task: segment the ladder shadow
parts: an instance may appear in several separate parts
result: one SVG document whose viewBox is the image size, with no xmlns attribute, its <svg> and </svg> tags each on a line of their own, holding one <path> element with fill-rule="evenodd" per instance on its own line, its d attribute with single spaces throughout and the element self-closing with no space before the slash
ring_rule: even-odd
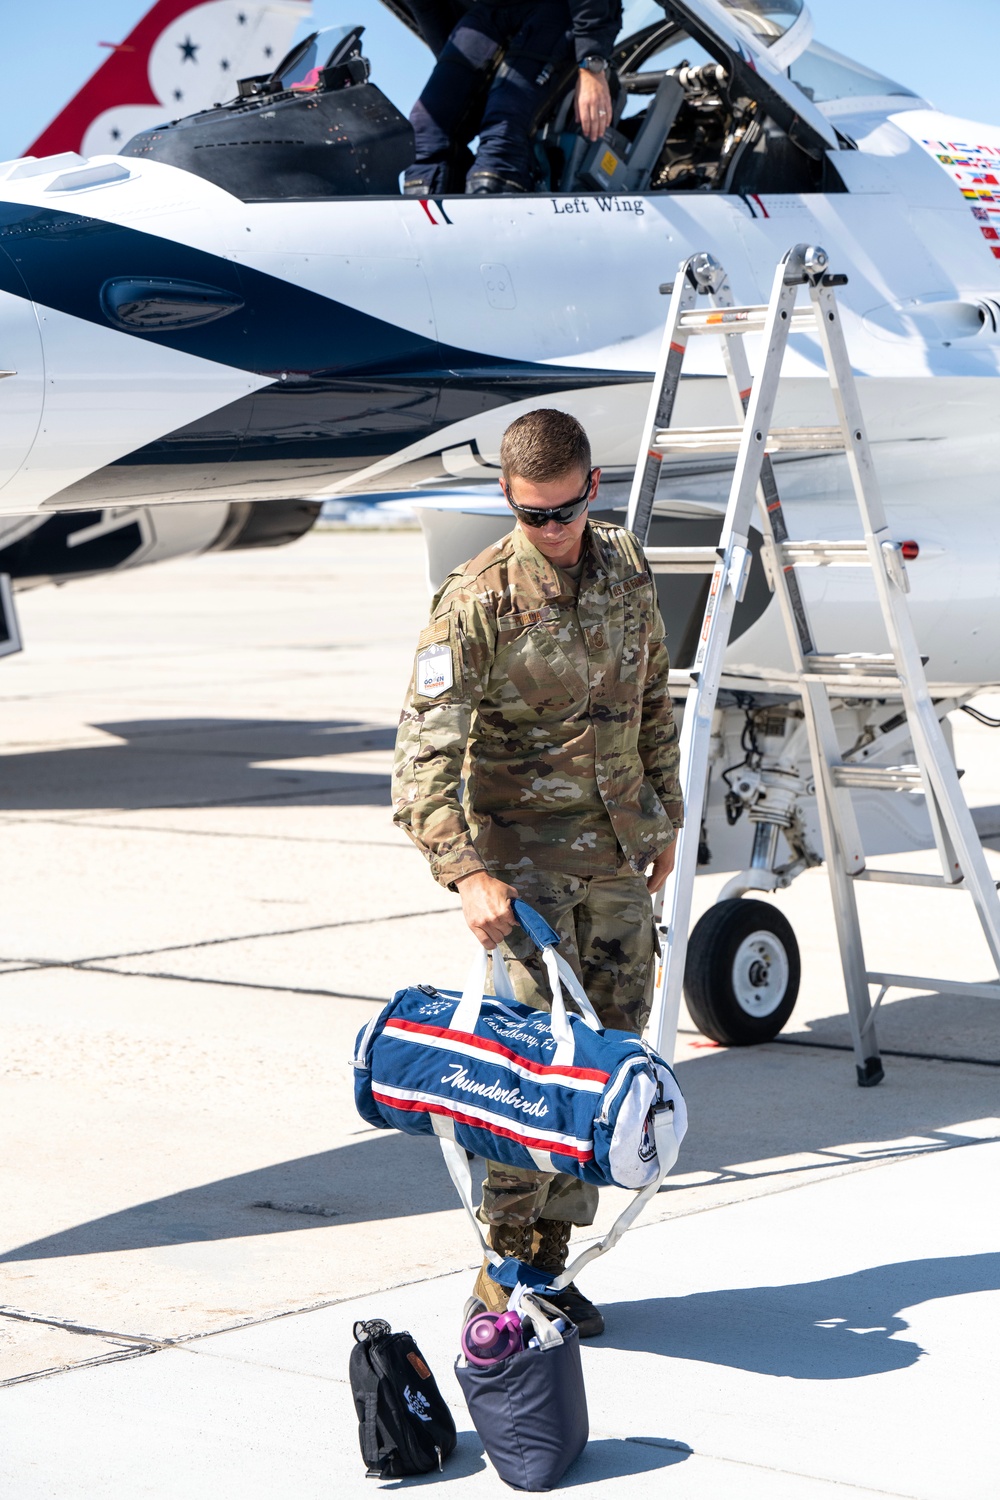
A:
<svg viewBox="0 0 1000 1500">
<path fill-rule="evenodd" d="M 600 1345 L 799 1380 L 855 1379 L 902 1370 L 916 1363 L 926 1352 L 914 1341 L 898 1337 L 909 1328 L 901 1310 L 948 1297 L 1000 1290 L 1000 1253 L 920 1259 L 866 1268 L 846 1275 L 792 1285 L 733 1288 L 683 1296 L 606 1304 L 608 1326 Z"/>
<path fill-rule="evenodd" d="M 842 1171 L 846 1166 L 981 1143 L 1000 1134 L 1000 1120 L 993 1130 L 987 1122 L 997 1117 L 997 1068 L 887 1058 L 887 1081 L 872 1090 L 857 1090 L 846 1015 L 809 1022 L 804 1038 L 836 1038 L 826 1046 L 790 1045 L 794 1037 L 758 1047 L 723 1049 L 704 1042 L 705 1050 L 676 1064 L 676 1072 L 689 1107 L 691 1122 L 676 1170 L 659 1190 L 666 1196 L 685 1193 L 692 1182 L 724 1184 L 781 1179 L 791 1183 L 805 1174 Z M 991 1002 L 956 1000 L 950 1032 L 951 1044 L 980 1056 Z M 926 1039 L 931 999 L 915 997 L 885 1008 L 904 1012 L 881 1024 L 882 1042 L 921 1033 Z M 967 1030 L 958 1028 L 964 1016 Z"/>
<path fill-rule="evenodd" d="M 1000 1037 L 996 1027 L 997 1001 L 979 996 L 948 995 L 942 1005 L 942 997 L 935 993 L 915 994 L 896 999 L 887 998 L 879 1009 L 876 1024 L 879 1045 L 887 1070 L 896 1066 L 892 1052 L 912 1054 L 936 1061 L 967 1061 L 985 1066 L 1000 1067 Z M 803 1046 L 813 1042 L 834 1048 L 851 1049 L 849 1020 L 845 1009 L 843 1013 L 810 1019 L 796 1027 L 794 1015 L 775 1045 L 783 1049 L 801 1039 Z M 995 983 L 995 976 L 982 972 L 981 980 Z M 845 1051 L 845 1060 L 850 1068 L 854 1059 Z"/>
</svg>

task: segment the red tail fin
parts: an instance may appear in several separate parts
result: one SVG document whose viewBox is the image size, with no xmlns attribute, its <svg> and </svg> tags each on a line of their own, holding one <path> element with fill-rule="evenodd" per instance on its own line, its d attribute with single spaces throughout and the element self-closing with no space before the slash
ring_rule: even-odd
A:
<svg viewBox="0 0 1000 1500">
<path fill-rule="evenodd" d="M 193 4 L 191 0 L 158 0 L 122 43 L 112 45 L 112 53 L 28 149 L 30 155 L 41 156 L 74 150 L 85 155 L 114 152 L 138 131 L 167 118 L 177 118 L 234 96 L 237 78 L 270 72 L 287 50 L 298 23 L 311 15 L 311 0 L 214 0 Z"/>
</svg>

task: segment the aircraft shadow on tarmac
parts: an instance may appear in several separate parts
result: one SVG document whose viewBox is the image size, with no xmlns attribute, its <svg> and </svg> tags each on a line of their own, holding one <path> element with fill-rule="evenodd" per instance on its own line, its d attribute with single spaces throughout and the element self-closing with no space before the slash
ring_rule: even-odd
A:
<svg viewBox="0 0 1000 1500">
<path fill-rule="evenodd" d="M 95 728 L 116 737 L 119 743 L 6 755 L 0 768 L 0 811 L 99 810 L 291 801 L 299 797 L 339 805 L 390 805 L 388 770 L 337 768 L 337 757 L 393 750 L 396 728 L 350 720 L 205 719 L 164 719 L 97 724 Z M 329 767 L 288 765 L 296 761 L 313 761 L 329 758 Z"/>
<path fill-rule="evenodd" d="M 0 1254 L 0 1263 L 68 1257 L 289 1232 L 452 1210 L 460 1206 L 435 1141 L 385 1131 L 334 1149 L 196 1186 L 95 1219 Z"/>
<path fill-rule="evenodd" d="M 915 1363 L 927 1351 L 898 1335 L 909 1327 L 898 1311 L 942 1298 L 1000 1289 L 1000 1253 L 922 1259 L 867 1268 L 848 1275 L 798 1284 L 727 1289 L 689 1295 L 606 1305 L 608 1329 L 600 1342 L 612 1347 L 737 1368 L 761 1374 L 804 1380 L 851 1379 L 901 1370 Z"/>
</svg>

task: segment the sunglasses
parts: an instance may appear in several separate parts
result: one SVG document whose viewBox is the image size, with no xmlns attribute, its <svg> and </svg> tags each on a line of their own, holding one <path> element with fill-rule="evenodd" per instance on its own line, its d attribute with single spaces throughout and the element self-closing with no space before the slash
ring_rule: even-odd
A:
<svg viewBox="0 0 1000 1500">
<path fill-rule="evenodd" d="M 502 485 L 504 495 L 509 505 L 519 519 L 527 526 L 533 528 L 541 528 L 553 521 L 560 525 L 569 525 L 581 516 L 589 504 L 593 473 L 593 468 L 588 474 L 584 493 L 578 498 L 553 508 L 524 507 L 515 502 L 506 486 Z"/>
</svg>

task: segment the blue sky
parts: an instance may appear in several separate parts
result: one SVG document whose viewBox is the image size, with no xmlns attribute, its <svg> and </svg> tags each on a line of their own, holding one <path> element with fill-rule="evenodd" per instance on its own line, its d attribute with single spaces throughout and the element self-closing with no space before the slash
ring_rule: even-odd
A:
<svg viewBox="0 0 1000 1500">
<path fill-rule="evenodd" d="M 819 39 L 904 83 L 947 112 L 986 123 L 1000 123 L 996 53 L 997 0 L 861 0 L 809 0 Z M 96 43 L 121 40 L 146 10 L 150 0 L 9 0 L 4 26 L 6 38 L 5 105 L 0 124 L 0 160 L 18 156 L 107 55 Z M 353 22 L 366 24 L 365 49 L 373 64 L 374 78 L 405 113 L 417 96 L 431 56 L 376 0 L 314 0 L 315 25 L 336 25 Z"/>
</svg>

